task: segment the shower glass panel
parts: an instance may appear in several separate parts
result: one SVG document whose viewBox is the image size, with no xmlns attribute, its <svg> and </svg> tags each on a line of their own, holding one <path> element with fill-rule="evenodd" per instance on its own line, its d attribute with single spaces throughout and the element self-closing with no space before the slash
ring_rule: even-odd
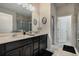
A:
<svg viewBox="0 0 79 59">
<path fill-rule="evenodd" d="M 57 20 L 57 41 L 58 45 L 61 45 L 68 44 L 70 34 L 71 30 L 71 16 L 60 16 L 62 17 L 58 17 Z"/>
</svg>

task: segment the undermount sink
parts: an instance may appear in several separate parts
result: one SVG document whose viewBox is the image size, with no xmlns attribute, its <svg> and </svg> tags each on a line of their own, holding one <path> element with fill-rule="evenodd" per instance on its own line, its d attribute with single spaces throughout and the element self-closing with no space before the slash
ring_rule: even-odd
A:
<svg viewBox="0 0 79 59">
<path fill-rule="evenodd" d="M 36 33 L 29 32 L 25 34 L 27 35 L 34 36 L 35 34 Z"/>
<path fill-rule="evenodd" d="M 20 33 L 14 33 L 10 36 L 13 37 L 19 37 L 17 38 L 22 37 L 23 37 L 23 36 L 22 32 L 18 32 Z"/>
<path fill-rule="evenodd" d="M 33 32 L 35 31 L 31 31 L 29 32 L 25 32 L 25 35 L 30 36 L 34 36 L 39 33 L 38 32 L 38 31 Z M 21 33 L 14 33 L 10 36 L 13 37 L 23 37 L 24 36 L 23 32 L 19 32 Z"/>
<path fill-rule="evenodd" d="M 23 37 L 23 35 L 19 35 L 13 34 L 15 35 L 10 36 L 16 38 Z"/>
<path fill-rule="evenodd" d="M 37 34 L 39 32 L 35 32 L 31 31 L 32 32 L 27 32 L 26 35 L 28 35 L 33 36 Z"/>
</svg>

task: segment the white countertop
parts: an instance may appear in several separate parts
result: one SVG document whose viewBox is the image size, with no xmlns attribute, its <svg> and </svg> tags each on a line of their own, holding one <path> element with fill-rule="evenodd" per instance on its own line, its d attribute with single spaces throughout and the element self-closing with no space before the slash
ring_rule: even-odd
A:
<svg viewBox="0 0 79 59">
<path fill-rule="evenodd" d="M 16 32 L 16 36 L 13 37 L 13 36 L 15 33 L 6 33 L 5 35 L 3 34 L 4 35 L 0 34 L 0 44 L 6 43 L 19 40 L 30 38 L 41 35 L 45 34 L 47 33 L 38 33 L 34 35 L 26 35 L 28 34 L 24 35 L 21 33 L 17 33 Z"/>
</svg>

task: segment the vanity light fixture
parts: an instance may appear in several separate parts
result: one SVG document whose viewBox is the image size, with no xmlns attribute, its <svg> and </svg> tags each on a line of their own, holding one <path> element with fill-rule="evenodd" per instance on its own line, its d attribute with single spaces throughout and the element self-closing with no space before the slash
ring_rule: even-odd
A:
<svg viewBox="0 0 79 59">
<path fill-rule="evenodd" d="M 31 11 L 35 11 L 35 9 L 33 5 L 29 3 L 19 3 L 17 4 L 21 6 L 27 10 Z"/>
</svg>

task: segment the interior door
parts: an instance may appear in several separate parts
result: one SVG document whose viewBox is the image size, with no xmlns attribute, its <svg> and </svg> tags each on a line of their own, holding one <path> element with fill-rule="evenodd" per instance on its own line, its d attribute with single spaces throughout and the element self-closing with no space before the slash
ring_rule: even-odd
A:
<svg viewBox="0 0 79 59">
<path fill-rule="evenodd" d="M 68 43 L 70 35 L 71 29 L 71 16 L 70 15 L 68 16 L 62 16 L 57 18 L 57 41 L 58 45 L 63 45 Z"/>
</svg>

